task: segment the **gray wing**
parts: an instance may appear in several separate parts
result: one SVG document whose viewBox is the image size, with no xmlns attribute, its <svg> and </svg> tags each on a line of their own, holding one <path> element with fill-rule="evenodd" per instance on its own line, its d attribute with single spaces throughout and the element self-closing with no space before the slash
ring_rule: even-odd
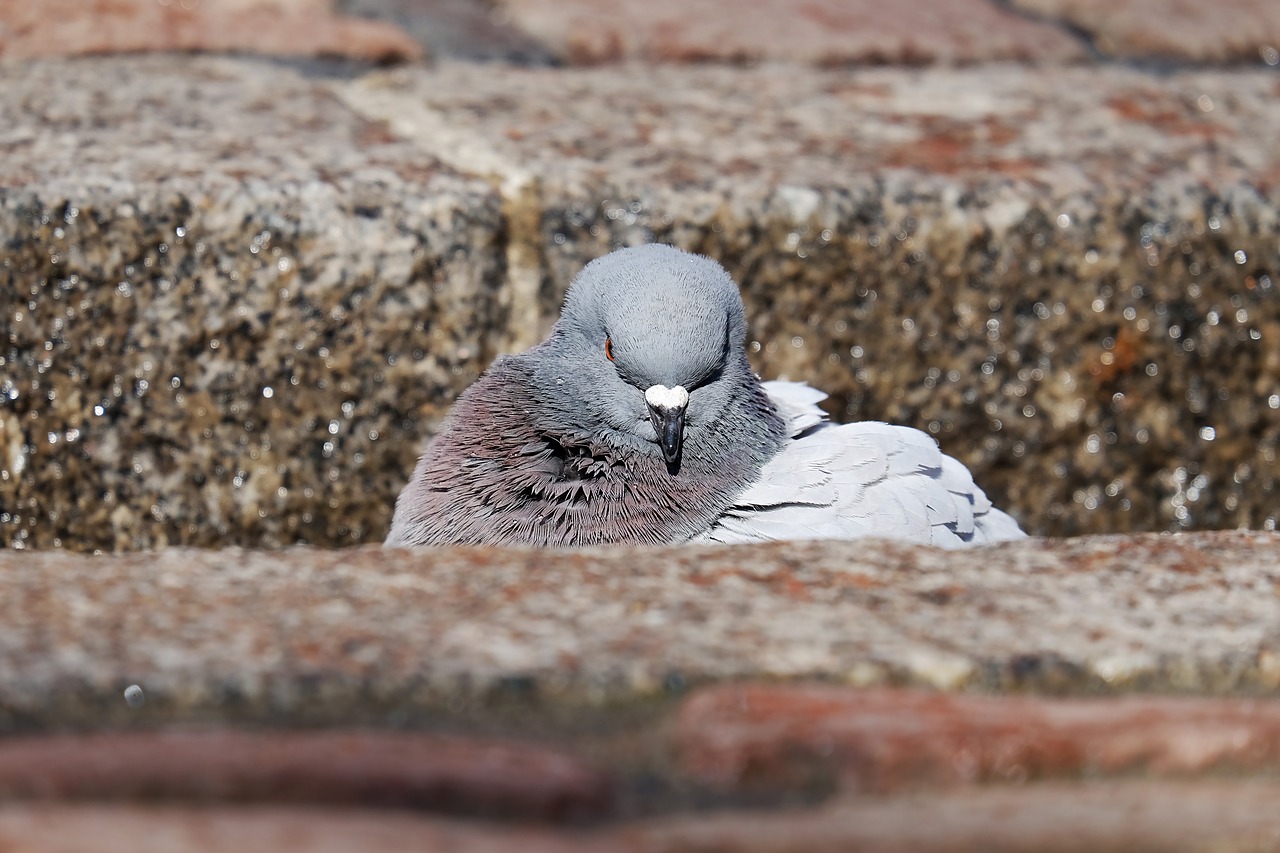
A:
<svg viewBox="0 0 1280 853">
<path fill-rule="evenodd" d="M 826 395 L 800 383 L 764 383 L 767 392 L 791 427 L 792 439 L 764 468 L 759 479 L 743 493 L 698 540 L 713 542 L 745 542 L 780 539 L 850 538 L 880 536 L 949 547 L 1025 537 L 1014 519 L 994 507 L 960 462 L 943 454 L 932 438 L 919 430 L 876 422 L 832 425 L 816 404 Z"/>
</svg>

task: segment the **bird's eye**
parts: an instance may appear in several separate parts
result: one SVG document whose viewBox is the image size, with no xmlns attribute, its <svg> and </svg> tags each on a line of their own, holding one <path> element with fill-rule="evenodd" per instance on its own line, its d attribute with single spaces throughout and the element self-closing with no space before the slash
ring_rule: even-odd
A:
<svg viewBox="0 0 1280 853">
<path fill-rule="evenodd" d="M 604 348 L 606 357 L 611 361 L 615 360 L 614 359 L 612 345 L 610 337 L 606 337 Z"/>
</svg>

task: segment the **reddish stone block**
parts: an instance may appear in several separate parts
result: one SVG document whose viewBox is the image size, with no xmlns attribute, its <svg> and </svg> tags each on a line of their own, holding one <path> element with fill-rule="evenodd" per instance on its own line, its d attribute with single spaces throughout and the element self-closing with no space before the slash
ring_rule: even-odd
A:
<svg viewBox="0 0 1280 853">
<path fill-rule="evenodd" d="M 397 27 L 386 23 L 334 15 L 332 0 L 205 0 L 195 3 L 172 0 L 42 0 L 38 3 L 21 0 L 0 0 L 0 58 L 27 58 L 97 54 L 183 51 L 249 53 L 298 56 L 336 56 L 383 62 L 421 58 L 421 46 Z"/>
<path fill-rule="evenodd" d="M 881 64 L 985 61 L 990 60 L 1058 61 L 1083 59 L 1083 46 L 1064 30 L 1012 14 L 985 0 L 937 0 L 921 3 L 887 4 L 870 0 L 824 0 L 799 4 L 786 0 L 722 0 L 693 4 L 679 0 L 617 0 L 604 7 L 596 0 L 502 0 L 513 23 L 538 37 L 564 59 L 576 63 L 597 63 L 633 59 L 656 61 L 731 61 L 784 60 L 826 64 L 862 63 Z"/>
<path fill-rule="evenodd" d="M 838 781 L 842 786 L 875 791 L 1060 777 L 1100 777 L 1139 773 L 1155 776 L 1194 776 L 1210 773 L 1251 773 L 1280 771 L 1280 701 L 1135 696 L 1093 699 L 1058 699 L 1028 696 L 969 696 L 894 689 L 862 690 L 828 686 L 743 685 L 708 688 L 687 700 L 677 716 L 675 742 L 683 769 L 698 780 L 732 788 Z"/>
<path fill-rule="evenodd" d="M 1150 57 L 1199 61 L 1263 61 L 1275 66 L 1280 60 L 1280 5 L 1271 0 L 1226 0 L 1214 3 L 1197 3 L 1172 0 L 1012 0 L 1012 4 L 1047 18 L 1058 18 L 1068 22 L 1089 34 L 1100 51 L 1111 55 L 1134 58 Z"/>
<path fill-rule="evenodd" d="M 186 799 L 242 802 L 337 803 L 424 808 L 468 814 L 487 814 L 555 820 L 602 814 L 610 807 L 611 787 L 609 777 L 577 760 L 549 749 L 495 740 L 377 731 L 253 732 L 210 730 L 48 736 L 0 740 L 0 798 L 93 799 Z"/>
<path fill-rule="evenodd" d="M 736 809 L 657 816 L 587 828 L 500 824 L 386 810 L 280 806 L 17 803 L 0 806 L 0 850 L 40 853 L 236 853 L 247 850 L 280 853 L 576 853 L 843 853 L 870 850 L 879 853 L 1077 853 L 1081 851 L 1166 851 L 1170 853 L 1258 853 L 1280 849 L 1280 786 L 1274 782 L 1213 779 L 1181 782 L 1132 780 L 966 788 L 884 797 L 841 797 L 813 809 Z"/>
<path fill-rule="evenodd" d="M 531 853 L 621 853 L 626 847 L 582 845 L 571 829 L 533 825 L 501 825 L 383 809 L 357 809 L 267 805 L 211 805 L 71 804 L 56 803 L 18 803 L 0 807 L 0 851 L 7 853 L 243 853 L 248 850 L 269 853 Z"/>
<path fill-rule="evenodd" d="M 1155 851 L 1166 853 L 1206 853 L 1212 851 L 1251 853 L 1280 850 L 1280 818 L 1275 807 L 1280 789 L 1273 781 L 1213 780 L 1185 781 L 1102 780 L 1085 783 L 1047 783 L 1023 786 L 973 787 L 891 796 L 840 797 L 816 809 L 776 812 L 736 812 L 679 818 L 645 832 L 643 850 L 732 853 L 844 853 L 851 850 L 881 853 L 1057 853 Z"/>
</svg>

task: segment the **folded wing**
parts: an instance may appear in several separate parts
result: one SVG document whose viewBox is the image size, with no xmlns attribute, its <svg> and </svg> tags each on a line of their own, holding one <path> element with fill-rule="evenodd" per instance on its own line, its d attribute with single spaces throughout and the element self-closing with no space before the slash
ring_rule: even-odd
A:
<svg viewBox="0 0 1280 853">
<path fill-rule="evenodd" d="M 877 422 L 837 425 L 829 423 L 817 403 L 827 395 L 802 383 L 768 382 L 764 387 L 791 428 L 792 440 L 765 466 L 758 481 L 743 492 L 699 541 L 746 542 L 780 539 L 846 538 L 882 536 L 948 547 L 1025 537 L 1012 517 L 994 508 L 962 463 L 942 453 L 934 439 L 919 430 Z"/>
</svg>

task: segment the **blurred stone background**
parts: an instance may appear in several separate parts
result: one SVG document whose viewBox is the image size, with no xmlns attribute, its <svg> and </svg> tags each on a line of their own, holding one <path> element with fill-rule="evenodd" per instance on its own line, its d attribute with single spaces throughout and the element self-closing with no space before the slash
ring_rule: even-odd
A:
<svg viewBox="0 0 1280 853">
<path fill-rule="evenodd" d="M 851 0 L 614 0 L 0 0 L 0 532 L 0 849 L 32 851 L 665 851 L 1280 850 L 1280 534 L 1274 532 L 1280 404 L 1280 108 L 1280 5 L 1262 0 L 956 0 L 894 5 Z M 568 280 L 592 256 L 651 239 L 713 254 L 743 283 L 757 369 L 826 387 L 835 418 L 885 418 L 927 429 L 1035 534 L 1115 533 L 948 552 L 877 541 L 572 552 L 297 547 L 378 543 L 416 456 L 455 396 L 499 353 L 525 348 L 546 333 Z"/>
<path fill-rule="evenodd" d="M 0 230 L 5 328 L 0 376 L 0 528 L 11 547 L 129 550 L 167 545 L 348 545 L 381 540 L 397 492 L 449 403 L 498 353 L 529 346 L 550 326 L 566 283 L 586 260 L 621 245 L 664 240 L 720 258 L 744 286 L 757 370 L 822 386 L 836 419 L 885 419 L 927 429 L 1035 534 L 1275 527 L 1280 421 L 1280 193 L 1279 23 L 1273 3 L 1234 2 L 1230 12 L 1158 3 L 936 3 L 888 14 L 873 2 L 709 4 L 560 2 L 241 0 L 131 3 L 0 4 Z"/>
</svg>

